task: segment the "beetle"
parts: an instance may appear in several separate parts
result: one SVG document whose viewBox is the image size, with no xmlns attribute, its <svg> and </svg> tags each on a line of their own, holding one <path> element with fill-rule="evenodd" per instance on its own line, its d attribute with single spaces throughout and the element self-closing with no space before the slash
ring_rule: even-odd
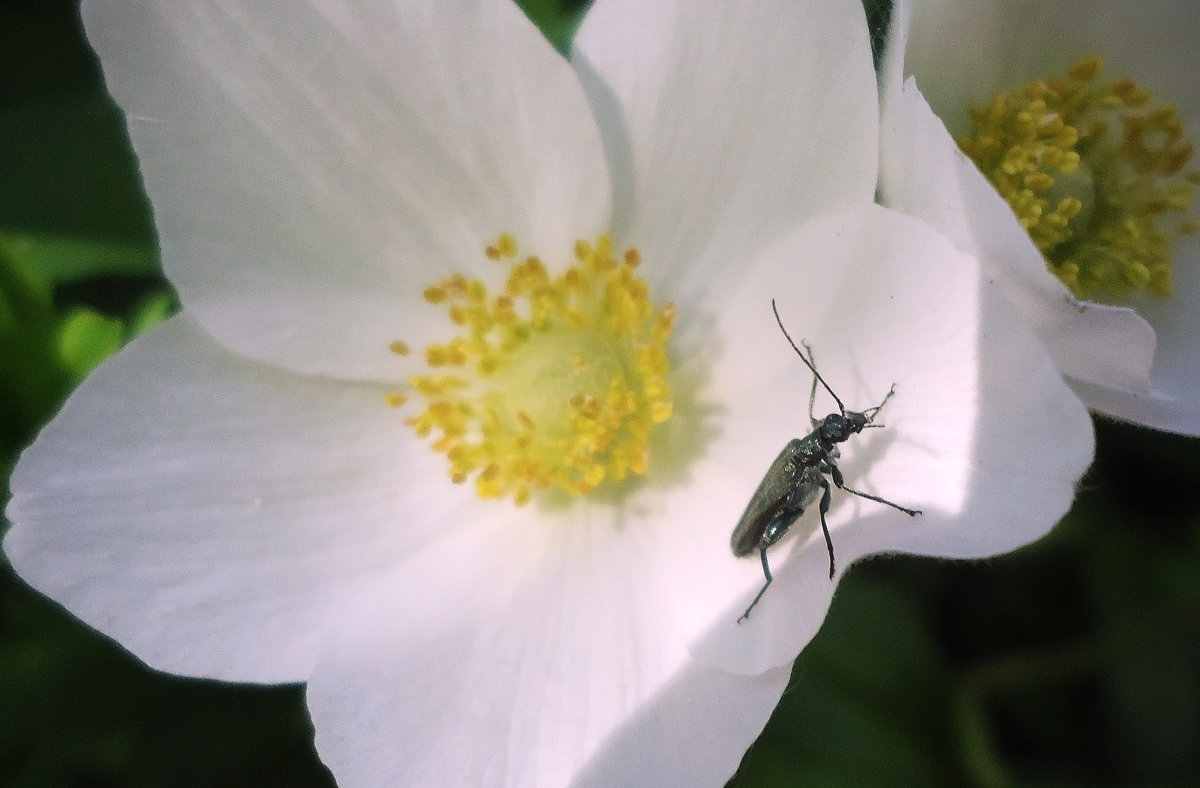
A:
<svg viewBox="0 0 1200 788">
<path fill-rule="evenodd" d="M 923 512 L 905 507 L 880 497 L 846 487 L 836 460 L 841 456 L 838 445 L 864 429 L 883 427 L 873 421 L 895 392 L 895 383 L 879 404 L 861 412 L 847 411 L 842 401 L 817 371 L 812 348 L 802 339 L 807 355 L 793 341 L 783 324 L 773 298 L 771 304 L 778 325 L 788 342 L 814 375 L 809 401 L 809 415 L 812 431 L 807 436 L 790 440 L 768 469 L 732 533 L 730 543 L 734 557 L 748 557 L 758 550 L 766 582 L 737 622 L 747 619 L 773 581 L 766 551 L 783 538 L 796 521 L 820 494 L 819 515 L 829 557 L 829 576 L 832 581 L 835 573 L 834 548 L 825 517 L 831 501 L 830 476 L 834 486 L 848 493 L 884 504 L 914 517 Z M 818 381 L 836 402 L 839 411 L 817 420 L 813 414 Z"/>
</svg>

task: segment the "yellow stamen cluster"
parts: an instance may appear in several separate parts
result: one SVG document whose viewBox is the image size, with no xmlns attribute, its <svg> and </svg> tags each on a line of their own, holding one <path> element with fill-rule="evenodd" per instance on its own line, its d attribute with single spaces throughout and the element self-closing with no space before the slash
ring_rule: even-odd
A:
<svg viewBox="0 0 1200 788">
<path fill-rule="evenodd" d="M 994 97 L 988 105 L 971 109 L 972 131 L 956 140 L 1011 206 L 1050 266 L 1079 299 L 1120 298 L 1142 290 L 1156 296 L 1169 296 L 1173 288 L 1170 249 L 1172 233 L 1195 233 L 1200 227 L 1192 208 L 1200 174 L 1187 168 L 1194 150 L 1174 106 L 1152 106 L 1150 93 L 1128 79 L 1096 85 L 1103 61 L 1093 56 L 1074 63 L 1067 75 L 1030 83 Z"/>
<path fill-rule="evenodd" d="M 516 240 L 506 233 L 485 251 L 488 257 L 509 267 L 503 294 L 492 295 L 484 283 L 454 274 L 423 293 L 429 303 L 443 306 L 460 333 L 447 343 L 428 345 L 424 354 L 427 365 L 447 371 L 410 378 L 412 389 L 429 403 L 423 412 L 407 421 L 421 438 L 439 432 L 431 447 L 447 456 L 451 480 L 460 484 L 473 476 L 477 492 L 483 498 L 511 497 L 520 506 L 536 491 L 552 487 L 583 495 L 606 480 L 618 481 L 647 471 L 650 429 L 672 416 L 672 402 L 667 382 L 669 368 L 666 347 L 676 317 L 671 304 L 656 311 L 644 281 L 634 273 L 640 257 L 633 248 L 616 257 L 610 237 L 602 236 L 594 243 L 576 242 L 574 265 L 552 278 L 538 257 L 518 258 Z M 409 352 L 404 343 L 393 343 L 393 352 Z"/>
</svg>

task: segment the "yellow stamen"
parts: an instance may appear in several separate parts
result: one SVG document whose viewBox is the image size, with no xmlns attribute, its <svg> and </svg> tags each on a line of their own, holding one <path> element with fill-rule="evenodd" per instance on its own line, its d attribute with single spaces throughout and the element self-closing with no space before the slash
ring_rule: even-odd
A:
<svg viewBox="0 0 1200 788">
<path fill-rule="evenodd" d="M 1127 78 L 1101 86 L 1094 84 L 1104 65 L 1099 57 L 1077 60 L 1065 76 L 1032 82 L 994 97 L 986 106 L 971 109 L 972 131 L 957 138 L 958 144 L 1006 199 L 1053 271 L 1081 299 L 1117 299 L 1142 291 L 1158 296 L 1169 296 L 1172 290 L 1171 237 L 1200 229 L 1192 207 L 1200 175 L 1188 168 L 1194 150 L 1174 107 L 1152 107 L 1150 93 Z"/>
<path fill-rule="evenodd" d="M 488 258 L 509 266 L 503 292 L 494 296 L 482 282 L 455 275 L 425 290 L 425 300 L 445 308 L 452 323 L 463 330 L 448 342 L 428 344 L 423 355 L 429 367 L 450 372 L 414 376 L 409 382 L 415 392 L 428 401 L 424 411 L 406 421 L 420 438 L 440 433 L 430 446 L 447 457 L 450 478 L 458 484 L 473 477 L 477 493 L 484 498 L 511 497 L 518 506 L 528 502 L 535 492 L 552 487 L 582 495 L 608 480 L 616 481 L 647 472 L 651 429 L 673 415 L 666 346 L 676 317 L 671 304 L 656 310 L 644 281 L 633 272 L 641 257 L 635 248 L 615 256 L 611 239 L 603 234 L 592 243 L 576 241 L 573 266 L 553 278 L 537 256 L 518 258 L 517 242 L 506 233 L 484 251 Z"/>
</svg>

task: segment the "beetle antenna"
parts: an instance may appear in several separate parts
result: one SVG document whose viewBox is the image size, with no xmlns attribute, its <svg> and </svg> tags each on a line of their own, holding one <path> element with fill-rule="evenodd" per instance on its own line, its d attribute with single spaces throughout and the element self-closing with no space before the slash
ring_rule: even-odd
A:
<svg viewBox="0 0 1200 788">
<path fill-rule="evenodd" d="M 814 365 L 799 349 L 786 330 L 780 318 L 774 298 L 771 301 L 772 308 L 778 324 L 783 334 L 789 343 L 805 364 L 812 372 L 815 377 L 836 402 L 841 413 L 844 416 L 846 412 L 843 403 L 817 371 Z"/>
<path fill-rule="evenodd" d="M 879 405 L 866 409 L 863 413 L 869 423 L 865 426 L 884 426 L 870 424 L 887 403 L 895 394 L 895 384 L 893 383 L 891 387 Z"/>
</svg>

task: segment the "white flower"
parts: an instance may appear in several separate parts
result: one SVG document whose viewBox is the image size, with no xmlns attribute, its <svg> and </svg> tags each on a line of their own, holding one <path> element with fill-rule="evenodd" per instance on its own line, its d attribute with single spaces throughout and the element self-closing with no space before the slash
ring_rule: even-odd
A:
<svg viewBox="0 0 1200 788">
<path fill-rule="evenodd" d="M 1196 363 L 1200 321 L 1200 235 L 1173 233 L 1170 214 L 1164 222 L 1174 274 L 1173 293 L 1164 299 L 1136 292 L 1108 299 L 1112 305 L 1076 299 L 1047 269 L 1044 259 L 1003 199 L 949 136 L 970 131 L 969 108 L 987 105 L 995 95 L 1036 80 L 1048 81 L 1089 57 L 1100 59 L 1084 66 L 1103 64 L 1096 86 L 1125 79 L 1128 96 L 1145 89 L 1154 95 L 1150 107 L 1174 106 L 1188 131 L 1200 130 L 1200 99 L 1191 76 L 1200 65 L 1195 42 L 1200 33 L 1200 18 L 1188 4 L 1157 2 L 1152 4 L 1044 2 L 955 3 L 950 0 L 906 0 L 896 4 L 881 77 L 883 113 L 880 188 L 883 204 L 930 221 L 965 251 L 979 257 L 992 276 L 1003 285 L 1018 311 L 1042 338 L 1071 385 L 1092 408 L 1114 416 L 1181 433 L 1200 434 L 1200 364 Z M 1090 182 L 1081 180 L 1094 170 L 1086 152 L 1083 164 L 1060 183 L 1084 184 L 1079 193 L 1090 193 Z M 1097 214 L 1086 204 L 1080 218 Z M 1074 237 L 1083 241 L 1092 230 L 1082 230 Z"/>
<path fill-rule="evenodd" d="M 808 374 L 773 323 L 772 297 L 793 335 L 811 341 L 823 375 L 853 410 L 874 406 L 897 384 L 877 429 L 844 444 L 842 467 L 851 486 L 924 510 L 919 519 L 840 493 L 828 518 L 841 570 L 864 554 L 897 549 L 956 557 L 1000 553 L 1040 536 L 1065 510 L 1092 450 L 1089 418 L 1032 335 L 1018 323 L 974 262 L 920 222 L 873 205 L 879 124 L 865 22 L 859 2 L 598 1 L 585 19 L 570 63 L 556 54 L 514 5 L 498 0 L 287 4 L 90 0 L 83 16 L 113 94 L 125 111 L 159 229 L 163 260 L 185 310 L 99 367 L 23 456 L 13 476 L 5 550 L 21 576 L 158 670 L 242 682 L 307 681 L 318 751 L 342 785 L 710 785 L 727 779 L 775 706 L 794 657 L 821 624 L 832 594 L 824 542 L 812 512 L 771 555 L 776 580 L 748 622 L 734 623 L 763 582 L 759 562 L 731 556 L 728 536 L 764 471 L 786 440 L 808 432 Z M 557 271 L 576 241 L 604 234 L 639 251 L 650 300 L 675 304 L 671 419 L 653 428 L 648 471 L 636 481 L 514 505 L 450 482 L 447 465 L 389 404 L 413 363 L 388 349 L 447 342 L 454 327 L 421 294 L 455 273 L 496 286 L 504 275 L 482 250 L 506 232 Z M 540 398 L 558 379 L 513 380 L 503 396 Z"/>
</svg>

